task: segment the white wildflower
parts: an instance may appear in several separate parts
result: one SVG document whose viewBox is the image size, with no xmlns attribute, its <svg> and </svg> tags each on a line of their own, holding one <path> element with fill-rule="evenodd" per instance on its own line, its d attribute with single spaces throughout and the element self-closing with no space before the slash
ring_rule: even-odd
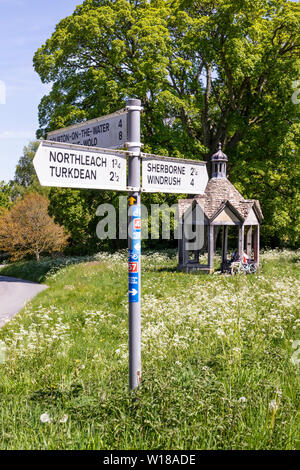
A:
<svg viewBox="0 0 300 470">
<path fill-rule="evenodd" d="M 216 332 L 218 337 L 220 337 L 225 336 L 225 332 L 220 328 L 218 328 Z"/>
<path fill-rule="evenodd" d="M 269 411 L 272 412 L 277 412 L 279 405 L 276 399 L 273 399 L 269 404 Z"/>
<path fill-rule="evenodd" d="M 40 417 L 40 421 L 43 423 L 49 423 L 53 420 L 50 417 L 48 413 L 43 413 Z"/>
<path fill-rule="evenodd" d="M 66 414 L 64 414 L 62 418 L 61 418 L 59 422 L 62 423 L 66 423 L 68 420 L 68 415 Z"/>
<path fill-rule="evenodd" d="M 243 396 L 239 398 L 238 401 L 240 403 L 246 403 L 247 402 L 247 398 Z"/>
</svg>

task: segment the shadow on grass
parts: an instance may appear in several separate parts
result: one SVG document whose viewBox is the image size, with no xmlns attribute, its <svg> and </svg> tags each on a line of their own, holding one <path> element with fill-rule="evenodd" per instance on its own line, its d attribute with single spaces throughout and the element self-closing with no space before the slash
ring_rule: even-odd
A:
<svg viewBox="0 0 300 470">
<path fill-rule="evenodd" d="M 176 272 L 178 271 L 176 266 L 172 267 L 154 266 L 146 266 L 142 268 L 144 272 Z"/>
<path fill-rule="evenodd" d="M 15 263 L 9 264 L 0 269 L 0 275 L 13 277 L 31 281 L 41 283 L 45 281 L 47 275 L 52 274 L 67 266 L 93 260 L 93 258 L 85 256 L 86 257 L 78 257 L 56 258 L 46 258 L 42 259 L 38 262 L 34 260 L 21 261 Z"/>
</svg>

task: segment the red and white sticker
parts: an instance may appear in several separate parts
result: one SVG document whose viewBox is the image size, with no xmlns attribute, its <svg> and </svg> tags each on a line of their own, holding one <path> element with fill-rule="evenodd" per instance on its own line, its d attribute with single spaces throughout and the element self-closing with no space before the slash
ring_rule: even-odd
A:
<svg viewBox="0 0 300 470">
<path fill-rule="evenodd" d="M 130 272 L 134 273 L 138 272 L 138 263 L 136 262 L 129 262 L 128 265 L 128 272 Z"/>
<path fill-rule="evenodd" d="M 136 218 L 135 220 L 134 218 L 134 229 L 137 230 L 141 230 L 141 220 L 140 218 Z"/>
</svg>

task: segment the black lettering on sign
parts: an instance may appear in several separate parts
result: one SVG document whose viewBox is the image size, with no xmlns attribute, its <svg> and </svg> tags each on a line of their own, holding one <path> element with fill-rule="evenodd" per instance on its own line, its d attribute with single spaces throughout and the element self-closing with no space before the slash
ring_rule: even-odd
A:
<svg viewBox="0 0 300 470">
<path fill-rule="evenodd" d="M 83 141 L 83 145 L 88 146 L 96 146 L 97 144 L 97 138 L 89 138 L 84 140 Z"/>
<path fill-rule="evenodd" d="M 73 131 L 72 134 L 72 139 L 73 141 L 79 138 L 79 132 L 77 131 Z"/>
<path fill-rule="evenodd" d="M 97 178 L 97 174 L 96 170 L 80 169 L 76 168 L 72 168 L 60 167 L 50 166 L 50 171 L 51 177 L 61 178 L 90 179 L 96 180 Z"/>
<path fill-rule="evenodd" d="M 63 161 L 63 156 L 62 152 L 58 152 L 57 155 L 57 162 L 62 163 Z"/>
<path fill-rule="evenodd" d="M 166 176 L 148 175 L 147 174 L 148 184 L 164 185 L 169 186 L 179 186 L 181 183 L 181 178 L 177 177 Z"/>
<path fill-rule="evenodd" d="M 147 171 L 150 172 L 155 173 L 172 174 L 176 174 L 181 175 L 179 174 L 185 175 L 185 166 L 182 166 L 174 164 L 151 163 L 150 164 L 150 161 L 147 165 Z"/>
<path fill-rule="evenodd" d="M 52 152 L 50 149 L 49 161 L 52 162 L 50 161 L 56 162 L 56 152 Z"/>
</svg>

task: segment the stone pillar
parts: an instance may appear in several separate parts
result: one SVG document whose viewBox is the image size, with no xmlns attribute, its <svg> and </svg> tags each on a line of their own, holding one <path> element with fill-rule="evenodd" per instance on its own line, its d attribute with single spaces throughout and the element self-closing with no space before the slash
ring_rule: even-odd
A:
<svg viewBox="0 0 300 470">
<path fill-rule="evenodd" d="M 188 253 L 186 247 L 187 239 L 186 241 L 185 232 L 185 226 L 183 223 L 182 238 L 182 257 L 183 267 L 185 268 L 187 267 L 188 257 Z"/>
<path fill-rule="evenodd" d="M 251 259 L 252 251 L 252 227 L 251 225 L 248 229 L 247 234 L 247 254 Z"/>
<path fill-rule="evenodd" d="M 227 259 L 228 243 L 228 226 L 226 225 L 223 226 L 222 249 L 222 260 L 223 264 Z"/>
<path fill-rule="evenodd" d="M 216 251 L 217 247 L 217 241 L 219 233 L 221 229 L 221 226 L 214 226 L 214 251 Z"/>
<path fill-rule="evenodd" d="M 244 225 L 240 225 L 239 227 L 239 231 L 238 248 L 238 253 L 241 261 L 242 259 L 244 247 Z"/>
<path fill-rule="evenodd" d="M 211 271 L 213 271 L 214 267 L 214 227 L 213 225 L 209 225 L 208 228 L 208 266 Z"/>
<path fill-rule="evenodd" d="M 179 223 L 179 227 L 178 233 L 179 231 L 178 246 L 178 267 L 180 270 L 183 266 L 183 255 L 184 249 L 183 230 L 183 224 L 181 223 Z"/>
<path fill-rule="evenodd" d="M 260 226 L 258 225 L 255 226 L 254 235 L 254 261 L 258 266 L 259 264 L 259 260 L 260 242 Z"/>
</svg>

